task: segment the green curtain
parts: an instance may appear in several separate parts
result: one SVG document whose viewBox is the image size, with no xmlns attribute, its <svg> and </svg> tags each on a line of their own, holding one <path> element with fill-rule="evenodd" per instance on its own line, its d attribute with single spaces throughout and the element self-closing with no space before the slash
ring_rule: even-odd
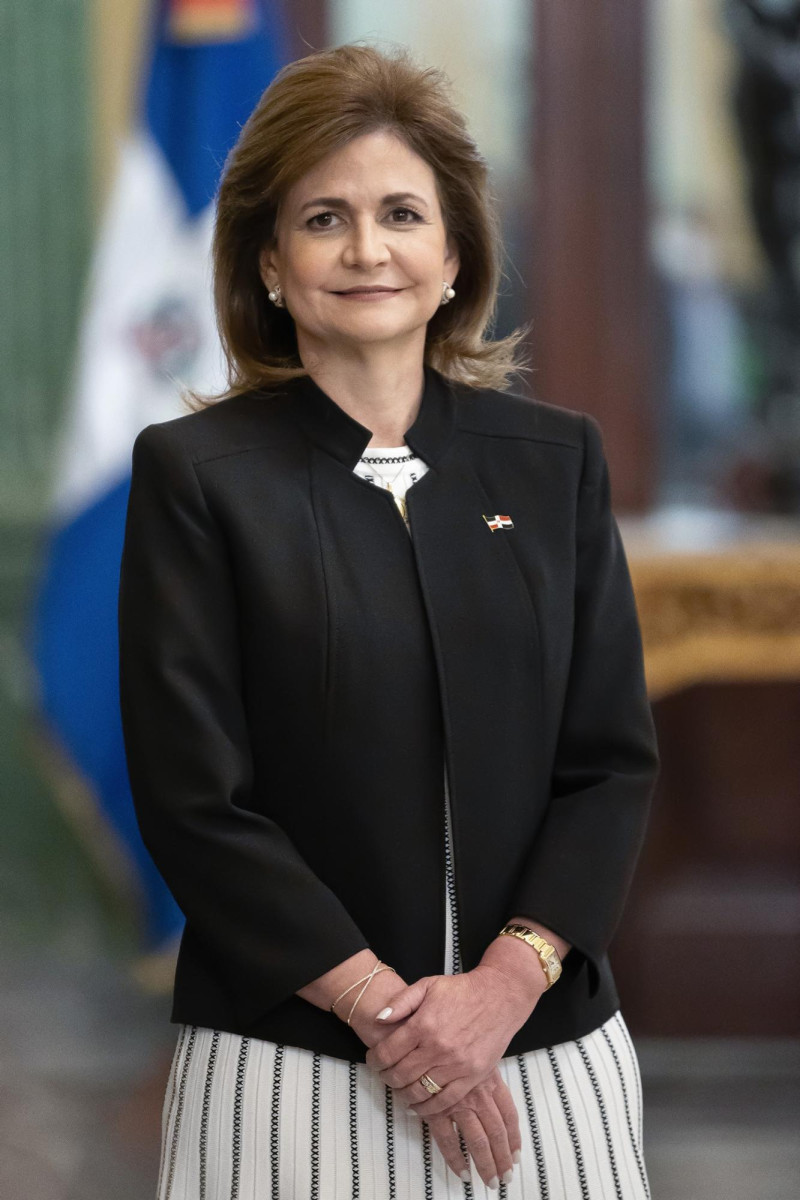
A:
<svg viewBox="0 0 800 1200">
<path fill-rule="evenodd" d="M 89 119 L 90 80 L 88 74 L 88 0 L 0 0 L 0 272 L 0 516 L 6 541 L 16 528 L 20 535 L 46 517 L 53 441 L 68 383 L 91 237 L 90 188 L 91 150 Z"/>
<path fill-rule="evenodd" d="M 74 954 L 106 934 L 108 900 L 81 846 L 75 823 L 55 800 L 59 793 L 71 795 L 69 777 L 56 779 L 37 736 L 35 687 L 20 639 L 40 564 L 50 512 L 55 447 L 69 385 L 93 236 L 90 47 L 91 0 L 0 0 L 0 794 L 3 806 L 3 835 L 0 841 L 1 953 L 21 945 L 59 945 Z"/>
</svg>

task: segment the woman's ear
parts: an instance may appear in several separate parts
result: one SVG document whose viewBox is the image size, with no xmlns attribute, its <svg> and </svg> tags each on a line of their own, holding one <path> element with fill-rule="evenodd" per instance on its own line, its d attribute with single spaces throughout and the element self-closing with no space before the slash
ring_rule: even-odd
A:
<svg viewBox="0 0 800 1200">
<path fill-rule="evenodd" d="M 460 257 L 455 242 L 448 236 L 446 243 L 446 250 L 444 262 L 446 267 L 449 267 L 452 274 L 450 280 L 451 287 L 453 285 L 457 276 L 460 266 Z"/>
<path fill-rule="evenodd" d="M 274 260 L 274 248 L 270 246 L 266 246 L 259 252 L 259 273 L 262 280 L 269 291 L 273 288 L 278 279 L 278 275 Z"/>
</svg>

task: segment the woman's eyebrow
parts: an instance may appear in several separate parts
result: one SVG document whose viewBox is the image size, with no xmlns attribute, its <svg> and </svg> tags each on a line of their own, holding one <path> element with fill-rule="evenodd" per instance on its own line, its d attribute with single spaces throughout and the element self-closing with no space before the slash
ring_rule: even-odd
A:
<svg viewBox="0 0 800 1200">
<path fill-rule="evenodd" d="M 351 205 L 345 198 L 339 197 L 325 196 L 316 198 L 305 203 L 301 207 L 301 212 L 309 207 L 322 206 L 329 206 L 350 209 Z M 427 202 L 421 197 L 411 192 L 396 192 L 385 195 L 382 200 L 381 204 L 396 204 L 408 200 L 413 200 L 420 204 L 427 206 Z"/>
</svg>

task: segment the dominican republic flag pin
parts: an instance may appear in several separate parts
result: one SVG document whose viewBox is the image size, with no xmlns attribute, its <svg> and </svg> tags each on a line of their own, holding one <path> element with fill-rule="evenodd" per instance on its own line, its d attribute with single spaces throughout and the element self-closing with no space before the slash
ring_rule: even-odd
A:
<svg viewBox="0 0 800 1200">
<path fill-rule="evenodd" d="M 499 529 L 509 529 L 514 527 L 510 516 L 506 515 L 500 515 L 496 514 L 492 517 L 482 514 L 484 519 L 489 527 L 493 532 Z"/>
</svg>

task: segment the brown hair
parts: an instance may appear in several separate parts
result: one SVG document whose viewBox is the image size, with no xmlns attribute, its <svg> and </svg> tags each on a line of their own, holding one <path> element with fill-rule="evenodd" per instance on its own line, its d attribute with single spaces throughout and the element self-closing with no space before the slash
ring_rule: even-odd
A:
<svg viewBox="0 0 800 1200">
<path fill-rule="evenodd" d="M 186 389 L 184 396 L 192 409 L 307 374 L 299 358 L 293 319 L 286 309 L 274 307 L 259 272 L 259 253 L 273 236 L 279 206 L 291 187 L 318 161 L 362 134 L 389 129 L 427 162 L 435 174 L 445 227 L 460 255 L 456 298 L 433 315 L 427 327 L 424 361 L 449 378 L 470 386 L 508 388 L 510 374 L 530 369 L 515 360 L 517 345 L 529 330 L 522 328 L 495 342 L 485 336 L 495 317 L 503 251 L 495 197 L 489 182 L 487 165 L 467 128 L 466 120 L 449 99 L 449 80 L 439 68 L 418 66 L 404 47 L 388 54 L 369 45 L 346 44 L 301 58 L 283 67 L 262 95 L 227 158 L 219 188 L 213 242 L 214 305 L 230 385 L 225 392 L 208 397 Z"/>
</svg>

